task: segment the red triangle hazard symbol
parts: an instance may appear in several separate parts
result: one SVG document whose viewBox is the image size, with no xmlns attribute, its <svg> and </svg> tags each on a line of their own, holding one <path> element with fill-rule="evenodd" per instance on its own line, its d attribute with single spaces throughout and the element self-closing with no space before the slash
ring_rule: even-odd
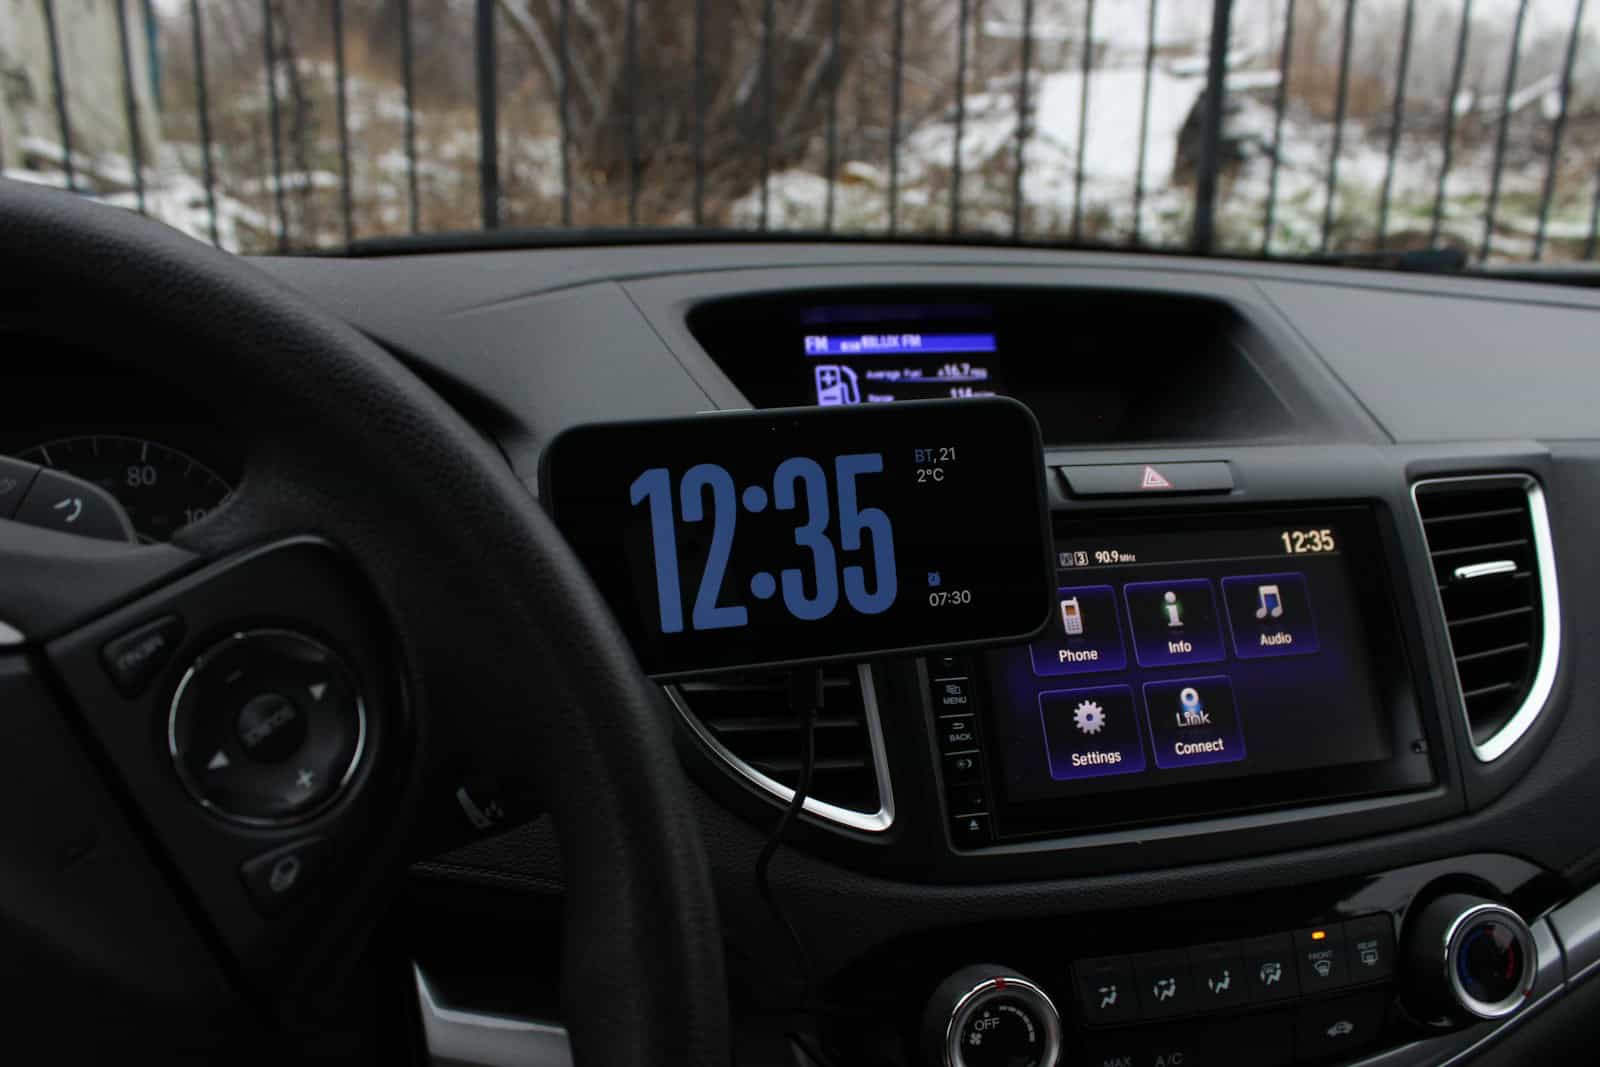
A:
<svg viewBox="0 0 1600 1067">
<path fill-rule="evenodd" d="M 1148 490 L 1153 489 L 1173 489 L 1172 483 L 1152 466 L 1146 465 L 1143 471 L 1140 488 Z"/>
</svg>

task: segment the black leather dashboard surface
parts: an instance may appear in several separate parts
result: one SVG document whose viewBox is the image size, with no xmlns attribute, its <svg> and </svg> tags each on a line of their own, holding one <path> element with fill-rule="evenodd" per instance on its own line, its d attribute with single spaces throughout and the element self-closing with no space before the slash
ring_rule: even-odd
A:
<svg viewBox="0 0 1600 1067">
<path fill-rule="evenodd" d="M 1600 644 L 1600 625 L 1583 608 L 1599 579 L 1587 548 L 1600 538 L 1600 358 L 1600 295 L 1552 286 L 1177 258 L 883 245 L 732 244 L 489 252 L 358 260 L 278 259 L 261 266 L 396 352 L 459 404 L 498 442 L 525 483 L 533 486 L 540 444 L 570 424 L 743 406 L 744 398 L 695 341 L 683 318 L 697 300 L 798 286 L 990 285 L 1096 287 L 1205 294 L 1232 304 L 1256 326 L 1266 350 L 1255 354 L 1278 374 L 1316 428 L 1317 446 L 1359 446 L 1338 453 L 1402 490 L 1407 480 L 1433 472 L 1498 470 L 1506 456 L 1536 457 L 1548 494 L 1563 601 L 1561 669 L 1554 697 L 1538 728 L 1498 768 L 1473 768 L 1469 792 L 1487 802 L 1432 826 L 1221 860 L 1198 838 L 1179 864 L 1118 873 L 1013 877 L 984 884 L 932 884 L 860 871 L 828 858 L 785 849 L 772 873 L 820 967 L 838 966 L 902 932 L 984 920 L 1154 905 L 1298 884 L 1470 852 L 1501 851 L 1581 879 L 1600 868 L 1600 838 L 1589 815 L 1600 805 L 1600 676 L 1586 654 Z M 764 832 L 703 790 L 696 795 L 732 936 L 770 944 L 774 932 L 748 879 Z M 536 823 L 440 859 L 431 872 L 545 891 L 560 878 L 546 828 Z M 1145 445 L 1132 454 L 1184 458 L 1190 453 Z M 1120 456 L 1112 447 L 1084 455 L 1086 461 Z M 1052 462 L 1074 454 L 1051 449 Z"/>
</svg>

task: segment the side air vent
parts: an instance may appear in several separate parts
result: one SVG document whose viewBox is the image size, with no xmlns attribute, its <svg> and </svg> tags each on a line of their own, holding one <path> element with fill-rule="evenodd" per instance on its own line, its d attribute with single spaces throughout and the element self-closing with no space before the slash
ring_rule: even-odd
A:
<svg viewBox="0 0 1600 1067">
<path fill-rule="evenodd" d="M 690 728 L 731 770 L 783 802 L 792 799 L 802 748 L 800 725 L 787 709 L 787 677 L 783 671 L 742 672 L 676 683 L 667 692 Z M 862 666 L 828 666 L 824 670 L 824 702 L 816 722 L 816 761 L 806 811 L 857 830 L 883 831 L 893 823 L 893 806 L 875 693 L 869 668 Z"/>
<path fill-rule="evenodd" d="M 1543 708 L 1552 687 L 1559 650 L 1559 609 L 1549 524 L 1541 488 L 1530 478 L 1519 476 L 1427 480 L 1414 487 L 1414 498 L 1423 525 L 1461 691 L 1467 725 L 1477 757 L 1485 763 L 1499 757 L 1526 732 Z"/>
</svg>

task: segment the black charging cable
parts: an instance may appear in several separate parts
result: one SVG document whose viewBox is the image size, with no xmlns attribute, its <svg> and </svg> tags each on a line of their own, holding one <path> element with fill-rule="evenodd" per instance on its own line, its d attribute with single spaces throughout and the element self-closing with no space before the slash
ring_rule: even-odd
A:
<svg viewBox="0 0 1600 1067">
<path fill-rule="evenodd" d="M 787 685 L 789 713 L 799 722 L 803 741 L 802 756 L 793 795 L 758 857 L 755 867 L 755 880 L 758 891 L 774 918 L 787 934 L 798 967 L 805 999 L 809 1003 L 812 985 L 809 956 L 797 931 L 774 894 L 769 879 L 770 863 L 788 831 L 803 809 L 811 784 L 816 760 L 815 745 L 816 720 L 823 703 L 823 674 L 819 668 L 796 668 L 790 672 Z"/>
</svg>

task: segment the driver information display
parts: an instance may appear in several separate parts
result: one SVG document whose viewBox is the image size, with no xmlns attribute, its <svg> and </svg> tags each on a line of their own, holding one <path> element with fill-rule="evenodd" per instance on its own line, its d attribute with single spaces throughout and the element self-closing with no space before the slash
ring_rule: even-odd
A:
<svg viewBox="0 0 1600 1067">
<path fill-rule="evenodd" d="M 542 491 L 547 506 L 615 611 L 648 673 L 660 677 L 736 668 L 1028 639 L 1049 617 L 1053 579 L 1038 427 L 1029 410 L 1014 401 L 992 398 L 849 410 L 795 409 L 580 427 L 559 436 L 546 451 Z"/>
<path fill-rule="evenodd" d="M 806 334 L 803 340 L 817 406 L 842 406 L 922 399 L 989 397 L 1002 392 L 993 375 L 993 362 L 999 346 L 993 332 L 915 332 Z"/>
</svg>

